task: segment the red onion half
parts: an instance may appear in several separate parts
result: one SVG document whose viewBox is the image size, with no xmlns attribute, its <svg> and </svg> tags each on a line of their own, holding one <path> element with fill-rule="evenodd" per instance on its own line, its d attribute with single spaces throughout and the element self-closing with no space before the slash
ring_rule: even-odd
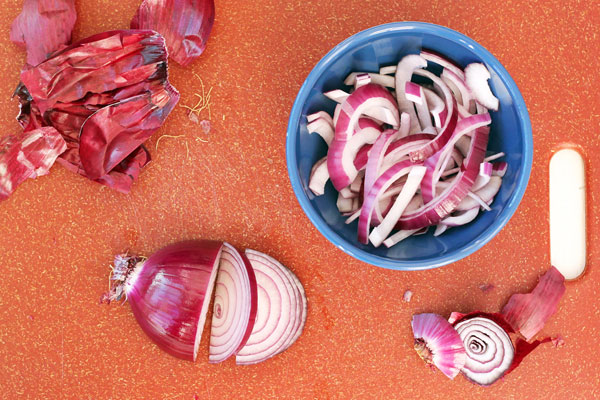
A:
<svg viewBox="0 0 600 400">
<path fill-rule="evenodd" d="M 296 276 L 279 262 L 271 257 L 253 250 L 247 250 L 246 254 L 255 272 L 258 290 L 258 309 L 253 330 L 246 344 L 236 355 L 236 364 L 245 365 L 258 363 L 272 357 L 285 350 L 294 343 L 301 333 L 306 320 L 307 306 L 306 296 L 303 288 Z"/>
<path fill-rule="evenodd" d="M 211 330 L 209 358 L 209 362 L 214 363 L 222 362 L 233 355 L 243 347 L 247 341 L 253 328 L 256 316 L 257 306 L 257 288 L 255 274 L 247 258 L 243 256 L 230 244 L 224 242 L 219 264 L 219 270 L 216 283 Z"/>
<path fill-rule="evenodd" d="M 163 248 L 145 260 L 143 258 L 116 256 L 112 280 L 117 282 L 109 294 L 105 295 L 104 300 L 119 300 L 124 295 L 130 305 L 138 323 L 144 332 L 163 350 L 176 357 L 192 361 L 196 359 L 198 349 L 217 273 L 221 251 L 223 244 L 217 241 L 193 240 L 173 244 Z"/>
</svg>

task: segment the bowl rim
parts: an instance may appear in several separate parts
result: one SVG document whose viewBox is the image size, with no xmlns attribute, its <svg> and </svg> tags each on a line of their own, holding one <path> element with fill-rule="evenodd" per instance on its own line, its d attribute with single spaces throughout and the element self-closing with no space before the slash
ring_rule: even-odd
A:
<svg viewBox="0 0 600 400">
<path fill-rule="evenodd" d="M 369 28 L 352 35 L 331 49 L 313 68 L 302 85 L 293 104 L 288 122 L 286 138 L 286 158 L 288 173 L 294 193 L 304 212 L 319 232 L 333 244 L 347 254 L 359 260 L 378 267 L 396 270 L 423 270 L 437 268 L 463 259 L 481 248 L 502 230 L 515 212 L 525 192 L 530 176 L 533 158 L 533 143 L 531 123 L 525 102 L 516 84 L 504 66 L 484 47 L 472 39 L 461 33 L 446 27 L 424 22 L 404 21 L 384 24 Z M 513 100 L 524 136 L 523 160 L 521 164 L 522 172 L 518 179 L 515 192 L 499 215 L 495 223 L 484 230 L 480 238 L 454 252 L 439 256 L 422 260 L 395 260 L 375 255 L 353 246 L 349 248 L 343 245 L 346 240 L 331 228 L 313 207 L 310 200 L 303 189 L 298 168 L 295 147 L 298 126 L 304 104 L 312 88 L 325 70 L 328 63 L 350 48 L 361 46 L 376 36 L 395 31 L 407 31 L 437 35 L 467 46 L 480 57 L 483 62 L 493 67 L 504 84 Z"/>
</svg>

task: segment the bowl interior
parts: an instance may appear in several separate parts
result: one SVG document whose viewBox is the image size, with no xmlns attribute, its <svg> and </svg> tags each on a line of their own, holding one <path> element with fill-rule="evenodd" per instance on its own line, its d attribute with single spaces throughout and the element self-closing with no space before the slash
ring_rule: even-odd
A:
<svg viewBox="0 0 600 400">
<path fill-rule="evenodd" d="M 375 265 L 396 269 L 421 269 L 437 267 L 460 259 L 481 247 L 501 229 L 512 215 L 521 199 L 530 173 L 532 152 L 531 131 L 526 107 L 516 86 L 505 69 L 489 52 L 472 40 L 452 30 L 435 25 L 419 23 L 394 23 L 366 30 L 344 41 L 326 55 L 309 75 L 296 100 L 288 128 L 288 166 L 295 193 L 309 218 L 326 237 L 343 250 L 357 258 Z M 404 56 L 411 53 L 418 54 L 421 49 L 429 49 L 444 55 L 463 67 L 472 62 L 483 62 L 491 72 L 490 87 L 500 101 L 499 112 L 493 112 L 488 152 L 504 152 L 508 167 L 501 189 L 493 202 L 491 211 L 480 213 L 476 220 L 465 226 L 450 229 L 438 237 L 433 237 L 431 228 L 429 234 L 412 237 L 389 249 L 384 246 L 377 248 L 356 241 L 357 221 L 346 225 L 336 206 L 337 193 L 329 181 L 324 196 L 316 196 L 307 188 L 312 165 L 327 154 L 327 147 L 319 136 L 309 134 L 306 128 L 306 115 L 321 110 L 333 113 L 335 103 L 323 96 L 323 92 L 337 88 L 350 89 L 342 83 L 346 76 L 353 71 L 377 72 L 381 66 L 394 65 Z M 429 69 L 437 73 L 436 66 L 429 63 Z"/>
</svg>

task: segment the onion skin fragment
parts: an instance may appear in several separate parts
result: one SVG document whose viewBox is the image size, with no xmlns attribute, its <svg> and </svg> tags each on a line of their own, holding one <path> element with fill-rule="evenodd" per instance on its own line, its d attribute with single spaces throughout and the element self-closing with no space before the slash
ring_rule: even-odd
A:
<svg viewBox="0 0 600 400">
<path fill-rule="evenodd" d="M 516 332 L 518 331 L 523 335 L 527 341 L 531 340 L 543 327 L 546 321 L 556 312 L 558 304 L 566 289 L 564 284 L 565 278 L 555 267 L 551 267 L 540 279 L 538 283 L 531 293 L 527 294 L 513 294 L 501 312 Z"/>
<path fill-rule="evenodd" d="M 0 201 L 6 199 L 16 188 L 20 184 L 27 179 L 31 179 L 48 174 L 57 157 L 67 149 L 66 143 L 58 131 L 51 127 L 43 127 L 15 135 L 11 135 L 0 138 Z"/>
<path fill-rule="evenodd" d="M 214 23 L 215 13 L 214 0 L 144 0 L 140 6 L 131 22 L 131 29 L 152 29 L 163 35 L 166 41 L 170 57 L 182 66 L 186 66 L 202 54 L 204 50 Z"/>
<path fill-rule="evenodd" d="M 72 33 L 77 17 L 74 0 L 24 0 L 22 12 L 13 21 L 10 32 L 10 40 L 20 46 L 25 48 L 27 52 L 27 65 L 35 66 L 44 61 L 52 53 L 71 42 Z"/>
</svg>

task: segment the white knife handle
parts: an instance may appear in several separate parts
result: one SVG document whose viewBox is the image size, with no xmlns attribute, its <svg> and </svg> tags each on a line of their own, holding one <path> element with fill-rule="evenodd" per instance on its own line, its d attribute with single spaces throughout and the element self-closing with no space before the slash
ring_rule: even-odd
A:
<svg viewBox="0 0 600 400">
<path fill-rule="evenodd" d="M 562 149 L 555 153 L 550 160 L 549 175 L 550 235 L 551 262 L 563 275 L 567 279 L 575 279 L 583 273 L 586 265 L 586 189 L 584 161 L 580 153 L 572 149 Z"/>
</svg>

